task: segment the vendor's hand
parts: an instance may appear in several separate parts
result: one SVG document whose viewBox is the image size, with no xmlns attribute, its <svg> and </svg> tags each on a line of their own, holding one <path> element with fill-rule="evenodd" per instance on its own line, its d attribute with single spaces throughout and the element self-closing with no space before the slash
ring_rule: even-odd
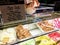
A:
<svg viewBox="0 0 60 45">
<path fill-rule="evenodd" d="M 35 13 L 36 9 L 35 7 L 39 7 L 40 6 L 40 2 L 39 4 L 38 0 L 28 0 L 31 2 L 27 4 L 26 2 L 25 5 L 26 9 L 25 9 L 27 14 L 31 14 Z"/>
<path fill-rule="evenodd" d="M 34 7 L 39 7 L 40 5 L 40 4 L 38 0 L 34 0 Z"/>
</svg>

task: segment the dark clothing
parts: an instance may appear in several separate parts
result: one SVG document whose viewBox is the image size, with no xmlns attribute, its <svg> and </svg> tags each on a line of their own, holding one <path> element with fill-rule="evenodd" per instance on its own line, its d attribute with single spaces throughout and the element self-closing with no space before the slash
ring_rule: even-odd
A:
<svg viewBox="0 0 60 45">
<path fill-rule="evenodd" d="M 21 1 L 15 0 L 10 0 L 10 2 L 15 2 L 15 4 L 23 4 L 24 2 L 24 0 L 19 0 Z"/>
<path fill-rule="evenodd" d="M 54 11 L 60 11 L 60 1 L 56 1 L 54 9 Z"/>
</svg>

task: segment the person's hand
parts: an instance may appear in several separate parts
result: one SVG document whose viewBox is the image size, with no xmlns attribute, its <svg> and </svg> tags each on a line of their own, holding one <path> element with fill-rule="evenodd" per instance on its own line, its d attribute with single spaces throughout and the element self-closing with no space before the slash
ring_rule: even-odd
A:
<svg viewBox="0 0 60 45">
<path fill-rule="evenodd" d="M 40 5 L 40 4 L 38 0 L 34 0 L 34 7 L 39 7 Z"/>
<path fill-rule="evenodd" d="M 25 5 L 26 4 L 28 4 L 34 1 L 32 0 L 24 0 Z"/>
<path fill-rule="evenodd" d="M 28 5 L 29 3 L 29 7 L 36 7 L 40 6 L 40 2 L 37 0 L 24 0 L 25 4 Z"/>
<path fill-rule="evenodd" d="M 40 6 L 40 2 L 39 4 L 38 0 L 28 0 L 29 2 L 28 3 L 26 2 L 27 0 L 25 0 L 25 5 L 26 9 L 25 9 L 27 14 L 31 14 L 35 13 L 36 9 L 36 7 L 39 7 Z"/>
</svg>

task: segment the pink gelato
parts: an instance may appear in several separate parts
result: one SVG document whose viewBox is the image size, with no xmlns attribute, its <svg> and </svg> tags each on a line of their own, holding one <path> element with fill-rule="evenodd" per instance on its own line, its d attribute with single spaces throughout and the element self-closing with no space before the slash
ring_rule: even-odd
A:
<svg viewBox="0 0 60 45">
<path fill-rule="evenodd" d="M 54 32 L 47 35 L 51 38 L 51 39 L 55 41 L 59 41 L 60 39 L 60 33 L 56 32 Z"/>
<path fill-rule="evenodd" d="M 53 18 L 54 27 L 59 28 L 60 28 L 60 18 L 55 18 L 54 20 Z"/>
</svg>

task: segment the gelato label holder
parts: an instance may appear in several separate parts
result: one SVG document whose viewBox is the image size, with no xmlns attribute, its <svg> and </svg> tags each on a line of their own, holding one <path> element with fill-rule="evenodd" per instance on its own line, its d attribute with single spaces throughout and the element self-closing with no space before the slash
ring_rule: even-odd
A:
<svg viewBox="0 0 60 45">
<path fill-rule="evenodd" d="M 3 25 L 2 27 L 3 23 L 2 14 L 0 14 L 0 30 L 3 29 Z"/>
</svg>

